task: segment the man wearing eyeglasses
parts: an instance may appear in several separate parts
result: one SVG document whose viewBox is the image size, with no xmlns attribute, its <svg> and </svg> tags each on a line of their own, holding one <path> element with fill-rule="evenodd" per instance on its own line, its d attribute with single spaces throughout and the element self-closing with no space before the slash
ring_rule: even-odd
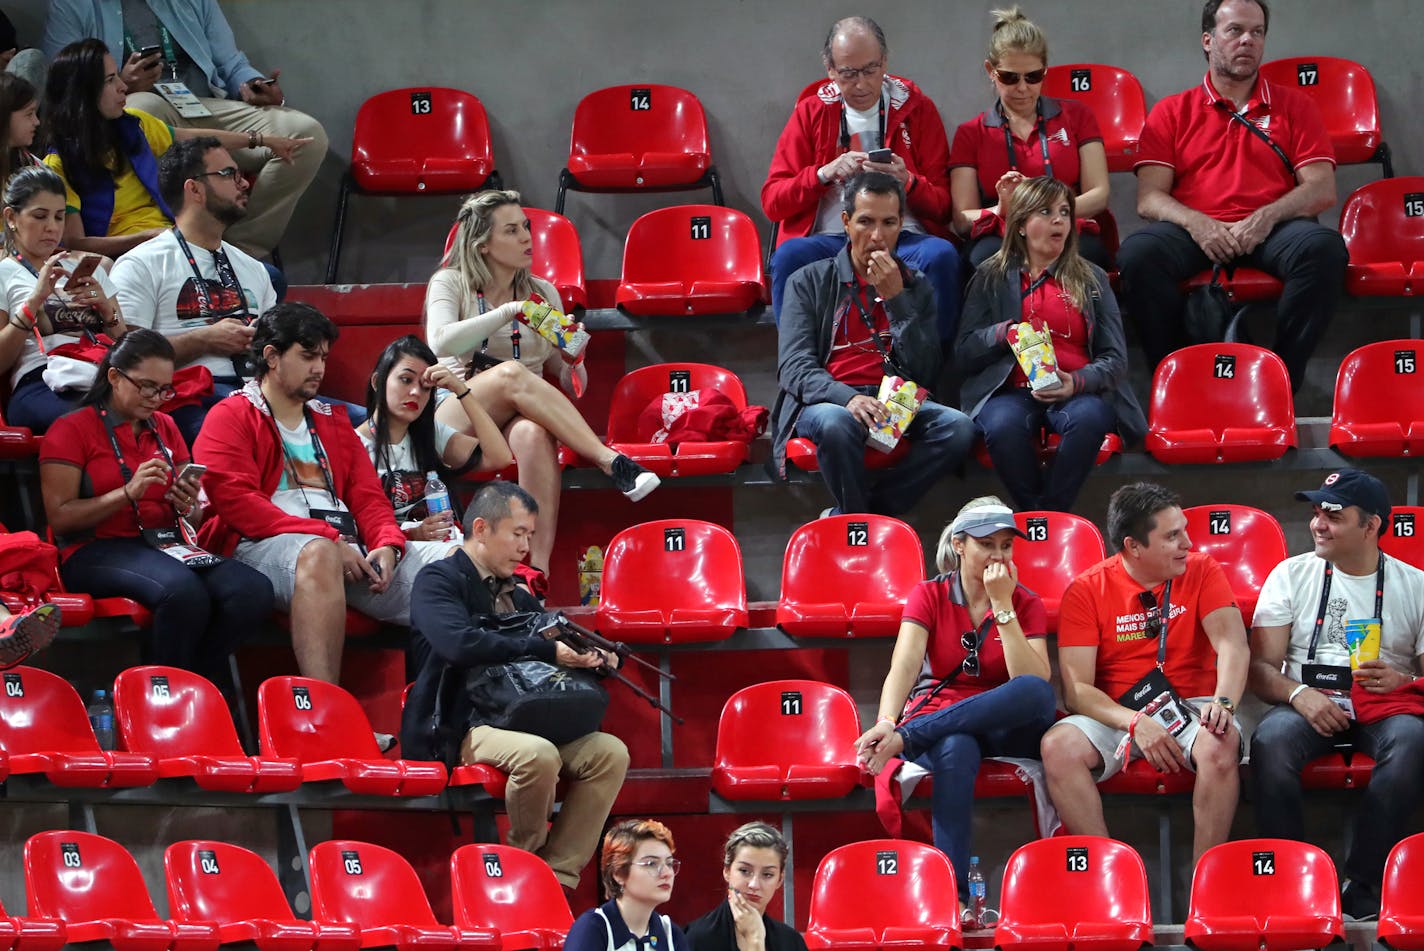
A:
<svg viewBox="0 0 1424 951">
<path fill-rule="evenodd" d="M 1334 152 L 1318 109 L 1306 95 L 1288 87 L 1271 84 L 1259 75 L 1270 14 L 1264 0 L 1208 0 L 1203 8 L 1201 45 L 1210 67 L 1201 85 L 1157 102 L 1145 124 L 1135 168 L 1138 179 L 1137 213 L 1150 223 L 1125 239 L 1118 255 L 1125 308 L 1137 324 L 1145 353 L 1153 367 L 1187 340 L 1180 283 L 1215 265 L 1243 265 L 1263 270 L 1283 281 L 1273 350 L 1283 358 L 1296 391 L 1304 381 L 1307 361 L 1327 326 L 1343 284 L 1347 253 L 1340 233 L 1317 224 L 1315 217 L 1335 203 Z"/>
<path fill-rule="evenodd" d="M 959 255 L 946 238 L 950 206 L 947 137 L 937 107 L 914 83 L 888 73 L 888 48 L 882 30 L 872 19 L 856 16 L 835 22 L 821 52 L 828 79 L 798 101 L 779 139 L 762 192 L 763 210 L 779 227 L 779 245 L 771 257 L 773 312 L 779 322 L 787 279 L 806 264 L 833 256 L 842 246 L 840 187 L 861 169 L 889 174 L 899 181 L 908 198 L 899 250 L 902 260 L 926 275 L 935 294 L 939 340 L 953 341 L 960 305 Z"/>
<path fill-rule="evenodd" d="M 1343 912 L 1360 921 L 1377 916 L 1384 863 L 1421 799 L 1420 767 L 1424 762 L 1424 690 L 1418 674 L 1424 649 L 1424 572 L 1379 550 L 1379 537 L 1389 531 L 1392 508 L 1384 483 L 1364 471 L 1351 468 L 1329 474 L 1318 490 L 1297 492 L 1295 498 L 1312 503 L 1311 533 L 1314 549 L 1277 564 L 1264 583 L 1252 625 L 1250 683 L 1253 693 L 1272 705 L 1253 734 L 1251 750 L 1258 834 L 1268 837 L 1305 839 L 1301 772 L 1311 760 L 1333 753 L 1341 742 L 1352 744 L 1354 757 L 1370 756 L 1376 761 L 1355 812 L 1352 837 L 1344 865 Z M 1402 516 L 1395 529 L 1414 530 L 1412 516 Z"/>
<path fill-rule="evenodd" d="M 1046 733 L 1041 748 L 1051 797 L 1069 833 L 1106 836 L 1108 832 L 1097 784 L 1120 772 L 1133 759 L 1143 758 L 1160 773 L 1194 772 L 1194 858 L 1227 838 L 1238 799 L 1242 737 L 1233 713 L 1244 688 L 1249 659 L 1245 628 L 1224 571 L 1208 554 L 1193 552 L 1178 496 L 1157 484 L 1141 482 L 1119 488 L 1110 499 L 1107 536 L 1120 552 L 1081 573 L 1064 592 L 1058 634 L 1064 703 L 1071 714 Z"/>
</svg>

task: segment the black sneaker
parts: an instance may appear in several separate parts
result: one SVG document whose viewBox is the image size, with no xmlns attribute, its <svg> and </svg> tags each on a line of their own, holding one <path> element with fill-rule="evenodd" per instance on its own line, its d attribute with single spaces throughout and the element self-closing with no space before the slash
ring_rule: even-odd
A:
<svg viewBox="0 0 1424 951">
<path fill-rule="evenodd" d="M 626 455 L 618 454 L 613 461 L 610 476 L 616 487 L 631 501 L 640 501 L 660 485 L 660 478 L 636 463 Z"/>
<path fill-rule="evenodd" d="M 21 663 L 34 653 L 44 649 L 52 642 L 61 624 L 61 609 L 52 603 L 44 603 L 17 615 L 12 615 L 0 621 L 0 669 L 7 669 Z"/>
<path fill-rule="evenodd" d="M 1344 920 L 1358 922 L 1373 921 L 1378 918 L 1379 906 L 1379 899 L 1372 888 L 1366 884 L 1347 879 L 1341 893 L 1341 903 Z"/>
</svg>

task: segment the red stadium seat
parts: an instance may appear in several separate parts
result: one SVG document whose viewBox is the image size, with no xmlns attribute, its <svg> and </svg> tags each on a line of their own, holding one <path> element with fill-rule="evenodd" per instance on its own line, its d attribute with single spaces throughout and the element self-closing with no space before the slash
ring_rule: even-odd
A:
<svg viewBox="0 0 1424 951">
<path fill-rule="evenodd" d="M 1424 448 L 1424 387 L 1421 383 L 1420 340 L 1404 339 L 1373 342 L 1358 348 L 1346 357 L 1336 377 L 1333 413 L 1329 437 L 1330 445 L 1346 456 L 1412 456 Z"/>
<path fill-rule="evenodd" d="M 524 210 L 530 224 L 533 256 L 530 265 L 531 272 L 554 285 L 567 312 L 586 308 L 587 302 L 583 256 L 580 240 L 572 222 L 561 214 L 526 206 Z M 442 265 L 448 264 L 450 252 L 458 230 L 458 221 L 448 233 L 442 256 Z"/>
<path fill-rule="evenodd" d="M 1381 163 L 1385 179 L 1394 176 L 1389 148 L 1383 139 L 1375 83 L 1366 67 L 1349 60 L 1328 56 L 1299 56 L 1270 61 L 1261 65 L 1260 74 L 1270 82 L 1293 87 L 1313 100 L 1319 109 L 1334 150 L 1336 160 L 1341 164 Z"/>
<path fill-rule="evenodd" d="M 209 951 L 218 947 L 217 927 L 211 922 L 177 922 L 158 917 L 137 862 L 121 845 L 109 839 L 86 832 L 63 830 L 38 833 L 27 840 L 24 850 L 24 874 L 30 914 L 65 921 L 69 943 L 107 941 L 118 951 Z"/>
<path fill-rule="evenodd" d="M 1210 343 L 1186 347 L 1168 355 L 1155 369 L 1145 448 L 1153 457 L 1165 463 L 1220 463 L 1277 459 L 1298 443 L 1290 376 L 1281 358 L 1269 350 L 1245 344 Z"/>
<path fill-rule="evenodd" d="M 994 936 L 994 946 L 1002 951 L 1135 951 L 1153 944 L 1153 928 L 1146 870 L 1139 854 L 1123 842 L 1098 837 L 1069 835 L 1034 841 L 1018 849 L 1010 858 L 1003 877 L 1000 916 Z"/>
<path fill-rule="evenodd" d="M 741 211 L 713 205 L 685 205 L 658 209 L 639 217 L 629 230 L 624 249 L 621 280 L 616 292 L 616 305 L 633 315 L 691 315 L 741 313 L 763 302 L 764 278 L 759 238 L 753 221 Z"/>
<path fill-rule="evenodd" d="M 1141 82 L 1131 73 L 1121 68 L 1101 64 L 1081 63 L 1051 66 L 1048 70 L 1042 88 L 1042 94 L 1053 98 L 1079 100 L 1091 109 L 1101 130 L 1110 173 L 1132 171 L 1147 113 Z"/>
<path fill-rule="evenodd" d="M 254 943 L 260 951 L 356 951 L 360 946 L 360 933 L 354 925 L 312 922 L 296 918 L 288 904 L 276 875 L 264 859 L 245 848 L 218 841 L 188 840 L 171 844 L 163 854 L 170 914 L 175 921 L 215 922 L 222 944 Z"/>
<path fill-rule="evenodd" d="M 1029 538 L 1015 540 L 1014 561 L 1019 571 L 1019 582 L 1039 596 L 1046 610 L 1049 630 L 1056 631 L 1063 593 L 1070 582 L 1080 573 L 1106 557 L 1105 545 L 1101 533 L 1093 523 L 1083 517 L 1069 513 L 1049 511 L 1028 511 L 1015 513 L 1015 523 Z"/>
<path fill-rule="evenodd" d="M 726 701 L 719 720 L 715 756 L 711 779 L 713 790 L 727 799 L 769 801 L 831 799 L 845 796 L 857 786 L 862 772 L 852 748 L 861 731 L 857 707 L 848 692 L 836 686 L 807 680 L 781 680 L 753 685 L 739 690 Z"/>
<path fill-rule="evenodd" d="M 1050 464 L 1061 442 L 1061 436 L 1044 429 L 1039 434 L 1040 443 L 1037 449 L 1039 466 L 1046 466 Z M 1121 437 L 1114 432 L 1105 433 L 1094 461 L 1094 465 L 1102 465 L 1114 456 L 1122 453 L 1124 446 Z M 986 468 L 994 469 L 993 461 L 982 438 L 975 441 L 974 450 L 977 461 Z"/>
<path fill-rule="evenodd" d="M 245 756 L 226 702 L 215 685 L 196 674 L 173 667 L 145 666 L 125 669 L 114 682 L 115 720 L 122 748 L 156 757 L 159 777 L 191 777 L 201 789 L 259 793 L 286 791 L 297 788 L 302 782 L 302 766 L 297 760 Z"/>
<path fill-rule="evenodd" d="M 1424 293 L 1424 176 L 1410 176 L 1372 182 L 1362 186 L 1349 196 L 1341 210 L 1340 230 L 1349 254 L 1345 283 L 1346 291 L 1357 296 L 1407 297 Z"/>
<path fill-rule="evenodd" d="M 805 939 L 809 949 L 845 949 L 849 951 L 878 951 L 959 948 L 963 945 L 954 872 L 946 855 L 929 845 L 909 840 L 879 839 L 858 842 L 836 848 L 824 857 L 816 870 Z"/>
<path fill-rule="evenodd" d="M 1379 539 L 1379 545 L 1386 553 L 1418 568 L 1424 569 L 1424 507 L 1395 505 L 1392 509 L 1386 533 L 1382 533 Z"/>
<path fill-rule="evenodd" d="M 0 702 L 0 748 L 7 753 L 10 776 L 41 773 L 54 785 L 70 787 L 126 787 L 151 785 L 157 777 L 155 757 L 144 753 L 105 751 L 100 748 L 90 724 L 83 700 L 68 682 L 48 671 L 22 666 L 4 672 L 5 690 Z"/>
<path fill-rule="evenodd" d="M 788 634 L 801 637 L 892 637 L 898 632 L 901 615 L 910 590 L 924 579 L 924 557 L 919 537 L 908 524 L 891 517 L 868 514 L 829 516 L 803 525 L 792 534 L 784 555 L 776 625 Z"/>
<path fill-rule="evenodd" d="M 1380 906 L 1377 930 L 1377 940 L 1392 951 L 1424 951 L 1424 833 L 1418 833 L 1403 839 L 1394 846 L 1386 863 L 1380 895 Z"/>
<path fill-rule="evenodd" d="M 0 410 L 0 460 L 16 460 L 37 458 L 43 436 L 34 435 L 31 430 L 25 427 L 11 426 L 5 421 L 3 410 Z M 5 395 L 8 401 L 9 388 L 6 384 Z"/>
<path fill-rule="evenodd" d="M 1187 520 L 1187 533 L 1194 549 L 1212 556 L 1226 572 L 1244 621 L 1249 630 L 1261 587 L 1272 569 L 1288 556 L 1284 533 L 1279 523 L 1268 513 L 1251 507 L 1224 503 L 1190 507 L 1183 510 Z"/>
<path fill-rule="evenodd" d="M 413 868 L 402 856 L 386 848 L 362 842 L 335 840 L 321 843 L 311 849 L 309 861 L 312 885 L 312 913 L 314 921 L 353 923 L 361 932 L 361 947 L 393 947 L 406 951 L 435 951 L 439 949 L 460 949 L 464 951 L 502 951 L 499 933 L 485 929 L 466 929 L 437 922 L 426 894 Z"/>
<path fill-rule="evenodd" d="M 1336 872 L 1329 856 L 1315 845 L 1284 839 L 1249 839 L 1228 842 L 1209 849 L 1198 861 L 1193 878 L 1189 910 L 1184 929 L 1185 943 L 1202 951 L 1292 951 L 1321 948 L 1345 940 Z"/>
<path fill-rule="evenodd" d="M 10 915 L 0 906 L 0 948 L 4 951 L 58 951 L 68 942 L 65 922 L 59 919 Z"/>
<path fill-rule="evenodd" d="M 669 394 L 690 393 L 703 389 L 715 390 L 728 397 L 739 410 L 748 405 L 742 380 L 729 370 L 701 363 L 667 363 L 644 367 L 626 374 L 617 382 L 610 404 L 606 441 L 612 447 L 662 477 L 703 475 L 732 472 L 747 459 L 749 443 L 739 441 L 687 441 L 674 447 L 664 442 L 650 442 L 651 433 L 640 426 L 640 419 L 649 405 Z"/>
<path fill-rule="evenodd" d="M 392 796 L 438 795 L 446 786 L 446 767 L 441 763 L 382 758 L 368 717 L 351 694 L 336 685 L 304 677 L 284 676 L 267 679 L 258 690 L 258 708 L 261 747 L 264 755 L 300 760 L 305 782 L 337 780 L 353 793 Z"/>
<path fill-rule="evenodd" d="M 615 536 L 605 554 L 601 598 L 595 622 L 599 632 L 607 637 L 638 643 L 679 643 L 724 639 L 749 622 L 740 548 L 731 532 L 719 525 L 695 520 L 670 519 L 634 525 Z"/>
<path fill-rule="evenodd" d="M 809 472 L 819 471 L 815 445 L 812 440 L 802 437 L 795 437 L 788 440 L 786 448 L 786 457 L 788 465 Z M 890 468 L 900 463 L 908 452 L 910 440 L 904 438 L 889 454 L 867 446 L 864 457 L 867 470 L 880 470 Z"/>
<path fill-rule="evenodd" d="M 1343 790 L 1365 788 L 1369 783 L 1375 763 L 1372 758 L 1362 753 L 1352 751 L 1348 752 L 1333 752 L 1308 762 L 1302 770 L 1302 787 L 1306 789 Z"/>
<path fill-rule="evenodd" d="M 480 100 L 465 91 L 441 87 L 414 87 L 386 91 L 366 99 L 356 114 L 350 170 L 342 179 L 325 283 L 336 283 L 348 199 L 352 190 L 371 195 L 427 195 L 475 192 L 487 186 L 502 187 L 494 162 L 487 116 Z"/>
<path fill-rule="evenodd" d="M 674 86 L 633 84 L 609 87 L 585 95 L 575 110 L 567 164 L 560 174 L 555 210 L 562 213 L 567 190 L 594 192 L 651 192 L 712 188 L 714 205 L 724 205 L 720 182 L 709 148 L 706 119 L 701 102 L 691 92 Z"/>
<path fill-rule="evenodd" d="M 1235 268 L 1231 276 L 1222 271 L 1219 281 L 1233 303 L 1242 304 L 1250 302 L 1275 300 L 1281 295 L 1282 283 L 1278 279 L 1263 271 L 1246 267 Z M 1181 289 L 1185 292 L 1210 283 L 1213 274 L 1210 270 L 1206 270 L 1183 282 Z"/>
<path fill-rule="evenodd" d="M 531 949 L 555 951 L 563 947 L 565 937 L 573 922 L 568 902 L 557 878 L 546 862 L 531 853 L 507 846 L 477 843 L 460 847 L 451 855 L 450 870 L 455 926 L 473 930 L 494 930 L 502 936 L 504 951 Z"/>
</svg>

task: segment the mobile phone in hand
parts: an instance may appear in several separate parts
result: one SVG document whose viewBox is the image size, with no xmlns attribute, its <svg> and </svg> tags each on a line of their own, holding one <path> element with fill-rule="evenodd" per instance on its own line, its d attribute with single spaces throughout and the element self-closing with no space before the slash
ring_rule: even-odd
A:
<svg viewBox="0 0 1424 951">
<path fill-rule="evenodd" d="M 68 276 L 66 283 L 72 283 L 90 277 L 96 270 L 101 260 L 99 255 L 90 254 L 83 257 Z"/>
<path fill-rule="evenodd" d="M 146 60 L 152 57 L 159 56 L 163 50 L 160 45 L 147 46 L 138 51 L 139 60 Z"/>
<path fill-rule="evenodd" d="M 870 162 L 881 164 L 891 164 L 893 152 L 890 148 L 880 148 L 869 151 L 866 158 Z"/>
</svg>

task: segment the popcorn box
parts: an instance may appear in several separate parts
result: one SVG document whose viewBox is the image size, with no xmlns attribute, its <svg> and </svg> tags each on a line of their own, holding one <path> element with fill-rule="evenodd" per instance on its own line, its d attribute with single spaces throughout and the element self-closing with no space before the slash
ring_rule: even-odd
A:
<svg viewBox="0 0 1424 951">
<path fill-rule="evenodd" d="M 1346 622 L 1345 637 L 1350 653 L 1351 669 L 1357 669 L 1364 662 L 1377 660 L 1379 655 L 1382 626 L 1381 620 L 1377 618 L 1370 619 L 1352 619 Z"/>
<path fill-rule="evenodd" d="M 884 376 L 878 394 L 879 401 L 886 406 L 887 413 L 885 423 L 870 429 L 866 444 L 879 451 L 888 453 L 895 449 L 904 433 L 908 429 L 920 406 L 928 396 L 928 391 L 915 383 L 897 376 Z"/>
<path fill-rule="evenodd" d="M 1057 375 L 1057 365 L 1050 332 L 1046 327 L 1036 327 L 1028 320 L 1011 326 L 1008 331 L 1007 339 L 1033 391 L 1050 389 L 1063 385 Z"/>
<path fill-rule="evenodd" d="M 536 294 L 532 294 L 524 304 L 518 319 L 559 349 L 568 360 L 572 361 L 580 356 L 589 339 L 589 335 L 582 325 L 569 316 L 558 311 Z"/>
<path fill-rule="evenodd" d="M 579 558 L 578 566 L 579 603 L 584 606 L 596 606 L 600 603 L 601 591 L 601 575 L 604 561 L 603 552 L 600 546 L 594 545 L 587 548 Z"/>
</svg>

